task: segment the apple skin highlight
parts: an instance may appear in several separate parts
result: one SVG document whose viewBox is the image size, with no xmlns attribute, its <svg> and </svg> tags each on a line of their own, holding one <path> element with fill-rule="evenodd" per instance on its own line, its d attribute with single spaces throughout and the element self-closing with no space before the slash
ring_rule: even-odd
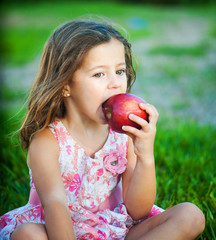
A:
<svg viewBox="0 0 216 240">
<path fill-rule="evenodd" d="M 122 126 L 131 126 L 136 128 L 138 129 L 142 128 L 136 123 L 131 121 L 128 116 L 132 114 L 136 115 L 148 121 L 148 114 L 138 106 L 140 105 L 138 104 L 142 103 L 146 104 L 146 102 L 141 98 L 132 94 L 124 93 L 126 94 L 118 94 L 111 97 L 103 104 L 103 111 L 106 119 L 108 123 L 112 130 L 117 132 L 120 133 L 126 133 L 122 130 Z"/>
</svg>

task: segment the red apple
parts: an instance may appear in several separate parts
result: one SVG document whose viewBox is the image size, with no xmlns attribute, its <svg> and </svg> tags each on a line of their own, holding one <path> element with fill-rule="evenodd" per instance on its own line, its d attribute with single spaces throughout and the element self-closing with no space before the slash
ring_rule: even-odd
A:
<svg viewBox="0 0 216 240">
<path fill-rule="evenodd" d="M 123 129 L 122 131 L 122 126 L 131 126 L 136 128 L 138 129 L 142 128 L 137 123 L 133 122 L 128 118 L 129 114 L 134 114 L 148 121 L 148 114 L 138 106 L 141 103 L 147 104 L 146 103 L 143 99 L 132 94 L 126 94 L 128 93 L 125 94 L 118 94 L 111 97 L 103 104 L 103 111 L 106 119 L 112 130 L 117 132 L 120 133 L 124 133 Z"/>
</svg>

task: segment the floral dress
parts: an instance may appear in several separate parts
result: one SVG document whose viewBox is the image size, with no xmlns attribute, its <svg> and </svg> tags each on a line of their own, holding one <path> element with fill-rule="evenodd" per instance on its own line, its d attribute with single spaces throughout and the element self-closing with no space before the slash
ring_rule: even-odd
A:
<svg viewBox="0 0 216 240">
<path fill-rule="evenodd" d="M 61 121 L 58 119 L 48 126 L 53 133 L 57 140 L 60 148 L 59 162 L 62 179 L 67 196 L 68 206 L 73 223 L 75 234 L 77 240 L 86 239 L 124 239 L 129 229 L 135 222 L 128 214 L 125 206 L 122 200 L 122 192 L 121 173 L 125 172 L 127 161 L 126 157 L 128 140 L 127 135 L 114 132 L 110 129 L 109 135 L 103 147 L 95 154 L 93 159 L 74 141 Z M 44 218 L 44 212 L 35 188 L 30 168 L 31 189 L 29 201 L 25 206 L 15 209 L 7 213 L 0 218 L 0 239 L 9 239 L 14 229 L 21 224 L 29 222 L 38 223 L 45 223 Z M 147 217 L 150 217 L 163 211 L 164 210 L 154 205 L 151 211 Z"/>
</svg>

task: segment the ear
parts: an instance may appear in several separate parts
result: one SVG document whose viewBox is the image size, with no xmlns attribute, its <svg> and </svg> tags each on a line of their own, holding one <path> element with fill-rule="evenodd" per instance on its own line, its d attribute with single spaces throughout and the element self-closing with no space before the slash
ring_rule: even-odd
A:
<svg viewBox="0 0 216 240">
<path fill-rule="evenodd" d="M 71 94 L 70 86 L 68 84 L 64 86 L 62 90 L 62 96 L 65 97 L 69 97 Z"/>
</svg>

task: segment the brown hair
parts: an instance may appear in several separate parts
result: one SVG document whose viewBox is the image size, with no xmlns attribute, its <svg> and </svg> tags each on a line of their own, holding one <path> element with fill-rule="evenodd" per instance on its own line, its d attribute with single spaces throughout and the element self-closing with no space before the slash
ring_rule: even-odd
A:
<svg viewBox="0 0 216 240">
<path fill-rule="evenodd" d="M 126 70 L 128 86 L 127 90 L 129 93 L 136 76 L 132 63 L 132 55 L 130 43 L 115 29 L 110 25 L 91 21 L 79 20 L 75 20 L 66 23 L 58 28 L 50 37 L 46 43 L 42 55 L 40 66 L 37 77 L 34 82 L 29 96 L 28 111 L 20 130 L 22 147 L 25 151 L 29 146 L 32 136 L 37 132 L 46 128 L 56 117 L 61 118 L 65 116 L 65 108 L 62 93 L 63 87 L 71 81 L 74 72 L 78 69 L 82 62 L 84 55 L 93 47 L 102 43 L 107 42 L 113 37 L 123 43 L 125 50 Z"/>
</svg>

